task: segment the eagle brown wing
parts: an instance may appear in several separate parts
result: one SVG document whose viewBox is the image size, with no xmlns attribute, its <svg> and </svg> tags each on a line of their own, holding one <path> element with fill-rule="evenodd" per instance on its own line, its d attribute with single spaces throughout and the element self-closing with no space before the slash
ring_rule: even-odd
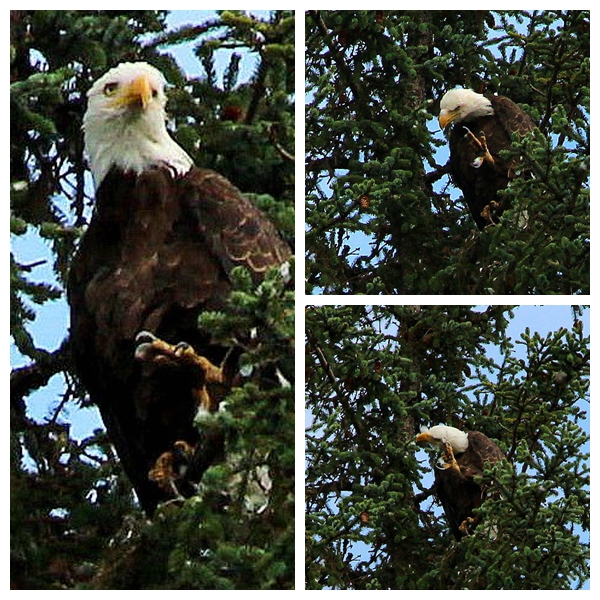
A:
<svg viewBox="0 0 600 600">
<path fill-rule="evenodd" d="M 485 95 L 491 101 L 495 116 L 509 135 L 518 134 L 522 137 L 535 129 L 535 124 L 529 115 L 515 103 L 507 97 L 491 95 Z"/>
<path fill-rule="evenodd" d="M 227 272 L 237 265 L 244 265 L 256 276 L 262 276 L 268 269 L 281 264 L 290 258 L 291 253 L 288 245 L 282 241 L 272 223 L 245 197 L 227 179 L 215 172 L 207 169 L 195 168 L 180 181 L 180 193 L 183 203 L 193 215 L 196 223 L 214 254 Z"/>
<path fill-rule="evenodd" d="M 479 471 L 473 474 L 482 474 L 486 464 L 491 465 L 501 460 L 504 456 L 504 454 L 497 445 L 484 434 L 480 432 L 468 432 L 469 446 L 466 452 L 460 458 L 457 462 L 462 466 L 463 464 L 471 469 Z"/>
</svg>

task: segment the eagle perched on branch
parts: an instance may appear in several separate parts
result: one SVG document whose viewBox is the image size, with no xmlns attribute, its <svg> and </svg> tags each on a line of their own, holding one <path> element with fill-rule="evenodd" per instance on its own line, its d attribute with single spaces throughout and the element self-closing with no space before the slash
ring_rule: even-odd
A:
<svg viewBox="0 0 600 600">
<path fill-rule="evenodd" d="M 440 448 L 442 452 L 435 469 L 435 491 L 442 505 L 451 530 L 457 540 L 472 532 L 479 522 L 473 511 L 481 506 L 485 498 L 485 489 L 474 481 L 474 477 L 483 474 L 484 468 L 502 460 L 505 456 L 498 446 L 482 433 L 473 431 L 464 432 L 456 428 L 444 425 L 439 425 L 421 431 L 416 440 L 418 444 L 430 444 Z"/>
<path fill-rule="evenodd" d="M 462 190 L 464 198 L 477 225 L 480 230 L 491 223 L 497 223 L 502 213 L 506 208 L 504 200 L 498 193 L 506 188 L 515 175 L 513 164 L 505 162 L 500 156 L 500 151 L 510 149 L 513 134 L 523 137 L 534 130 L 535 126 L 531 118 L 518 106 L 508 98 L 489 94 L 479 94 L 470 89 L 457 88 L 447 92 L 441 99 L 438 121 L 443 130 L 450 128 L 449 142 L 450 146 L 450 170 L 454 183 Z"/>
<path fill-rule="evenodd" d="M 209 332 L 198 330 L 198 316 L 204 311 L 223 309 L 231 286 L 229 275 L 234 266 L 244 266 L 258 283 L 269 269 L 283 265 L 292 254 L 269 220 L 225 178 L 212 171 L 195 167 L 189 155 L 167 134 L 165 79 L 156 68 L 141 62 L 120 64 L 99 78 L 88 91 L 88 107 L 84 117 L 85 148 L 97 188 L 93 216 L 72 263 L 67 287 L 71 314 L 71 344 L 75 367 L 93 402 L 99 407 L 106 429 L 144 510 L 151 515 L 158 503 L 177 495 L 190 495 L 207 467 L 222 455 L 224 443 L 222 433 L 200 433 L 194 423 L 200 413 L 213 413 L 235 380 L 240 349 L 214 344 Z"/>
</svg>

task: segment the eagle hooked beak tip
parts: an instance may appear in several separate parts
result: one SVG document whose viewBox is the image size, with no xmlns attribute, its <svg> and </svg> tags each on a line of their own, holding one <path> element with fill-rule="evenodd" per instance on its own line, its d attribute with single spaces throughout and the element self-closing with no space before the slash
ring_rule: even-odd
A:
<svg viewBox="0 0 600 600">
<path fill-rule="evenodd" d="M 438 117 L 438 122 L 443 131 L 457 118 L 459 114 L 459 110 L 454 110 L 442 109 Z"/>
<path fill-rule="evenodd" d="M 418 434 L 416 438 L 416 443 L 420 445 L 424 445 L 430 443 L 431 441 L 431 437 L 428 433 L 424 432 L 419 434 Z"/>
</svg>

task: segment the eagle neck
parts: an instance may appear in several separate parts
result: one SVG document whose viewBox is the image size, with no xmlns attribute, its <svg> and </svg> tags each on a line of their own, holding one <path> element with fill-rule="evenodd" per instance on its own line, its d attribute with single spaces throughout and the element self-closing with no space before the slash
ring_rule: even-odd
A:
<svg viewBox="0 0 600 600">
<path fill-rule="evenodd" d="M 85 145 L 96 186 L 99 189 L 108 173 L 115 167 L 125 173 L 139 174 L 157 167 L 166 167 L 179 176 L 186 174 L 192 167 L 193 162 L 189 155 L 172 139 L 167 130 L 163 118 L 157 118 L 155 114 L 153 119 L 147 118 L 126 118 L 122 116 L 112 120 L 88 120 L 85 124 Z"/>
</svg>

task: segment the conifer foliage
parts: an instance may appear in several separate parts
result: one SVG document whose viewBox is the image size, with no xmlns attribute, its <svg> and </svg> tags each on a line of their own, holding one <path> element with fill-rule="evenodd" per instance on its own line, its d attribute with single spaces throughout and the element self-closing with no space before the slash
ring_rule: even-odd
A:
<svg viewBox="0 0 600 600">
<path fill-rule="evenodd" d="M 476 293 L 568 294 L 589 293 L 589 102 L 590 68 L 588 11 L 311 11 L 306 12 L 306 219 L 307 293 L 455 294 Z M 520 105 L 539 127 L 535 137 L 513 142 L 511 152 L 519 161 L 518 170 L 533 176 L 517 178 L 506 192 L 512 207 L 497 226 L 478 233 L 458 190 L 450 184 L 448 173 L 448 145 L 436 122 L 442 95 L 456 86 L 507 96 Z"/>
<path fill-rule="evenodd" d="M 589 400 L 589 339 L 584 334 L 580 308 L 574 308 L 572 327 L 560 327 L 544 335 L 525 326 L 518 336 L 506 330 L 521 307 L 417 306 L 325 306 L 306 309 L 306 585 L 308 589 L 568 589 L 581 587 L 589 577 L 589 423 L 586 412 Z M 480 511 L 482 520 L 472 534 L 456 542 L 436 500 L 432 475 L 439 453 L 421 451 L 414 441 L 422 426 L 451 425 L 466 430 L 480 431 L 497 442 L 507 459 L 484 472 L 482 479 L 490 491 Z M 544 314 L 545 307 L 527 308 Z"/>
<path fill-rule="evenodd" d="M 111 445 L 101 428 L 82 437 L 72 434 L 82 408 L 93 411 L 71 368 L 67 326 L 57 347 L 46 347 L 40 336 L 39 322 L 54 317 L 48 308 L 64 306 L 64 281 L 78 239 L 90 217 L 94 193 L 83 153 L 82 121 L 86 92 L 97 77 L 118 62 L 144 60 L 161 69 L 169 82 L 169 128 L 199 166 L 216 169 L 254 199 L 290 241 L 293 235 L 294 59 L 294 12 L 272 11 L 258 15 L 244 11 L 216 11 L 210 18 L 173 30 L 168 24 L 168 11 L 16 11 L 11 11 L 11 334 L 18 366 L 11 372 L 11 584 L 14 589 L 124 588 L 134 589 L 293 588 L 294 523 L 293 364 L 294 309 L 292 284 L 278 272 L 271 274 L 256 288 L 245 272 L 237 272 L 227 312 L 203 315 L 203 322 L 220 340 L 251 339 L 242 358 L 248 383 L 232 392 L 224 414 L 213 425 L 226 428 L 228 460 L 208 471 L 199 494 L 184 505 L 166 505 L 150 523 L 141 513 Z M 186 43 L 197 59 L 197 76 L 187 76 L 170 51 Z M 33 259 L 20 256 L 27 240 L 44 243 L 48 252 Z M 267 365 L 276 367 L 281 379 L 265 388 L 258 374 Z"/>
</svg>

